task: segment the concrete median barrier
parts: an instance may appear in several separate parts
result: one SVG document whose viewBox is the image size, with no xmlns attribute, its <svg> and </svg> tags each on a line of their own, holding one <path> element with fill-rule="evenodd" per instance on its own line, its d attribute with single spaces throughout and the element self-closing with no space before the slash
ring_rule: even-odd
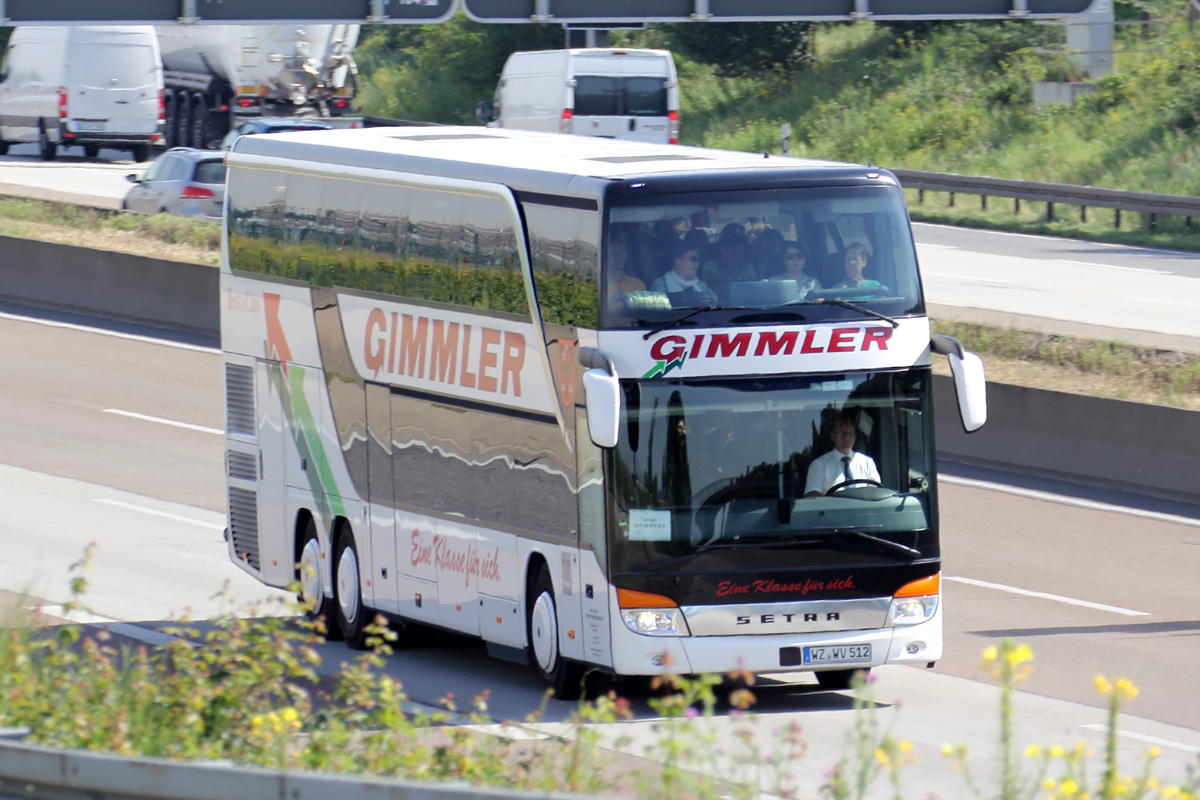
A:
<svg viewBox="0 0 1200 800">
<path fill-rule="evenodd" d="M 8 301 L 215 337 L 219 337 L 219 270 L 213 266 L 151 258 L 116 252 L 12 237 L 0 236 L 0 297 Z"/>
</svg>

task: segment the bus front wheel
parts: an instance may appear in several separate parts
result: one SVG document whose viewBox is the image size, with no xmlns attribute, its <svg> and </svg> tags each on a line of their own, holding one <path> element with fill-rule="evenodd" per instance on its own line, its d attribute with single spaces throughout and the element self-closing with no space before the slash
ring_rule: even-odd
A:
<svg viewBox="0 0 1200 800">
<path fill-rule="evenodd" d="M 582 665 L 562 656 L 559 647 L 559 633 L 555 597 L 552 580 L 548 569 L 543 563 L 538 568 L 527 603 L 527 632 L 529 644 L 529 660 L 537 670 L 555 698 L 566 700 L 578 699 L 582 695 L 584 674 Z"/>
<path fill-rule="evenodd" d="M 320 569 L 321 554 L 316 525 L 313 519 L 308 518 L 300 544 L 296 578 L 300 586 L 300 601 L 310 619 L 322 619 L 326 629 L 326 640 L 341 640 L 341 633 L 334 615 L 333 603 L 325 594 Z"/>
<path fill-rule="evenodd" d="M 353 535 L 348 526 L 342 526 L 337 538 L 334 567 L 334 591 L 338 621 L 348 647 L 359 651 L 365 647 L 365 618 L 368 611 L 363 607 L 360 580 L 359 560 Z"/>
<path fill-rule="evenodd" d="M 870 668 L 860 668 L 858 669 L 851 669 L 819 671 L 815 673 L 819 686 L 824 689 L 831 690 L 844 690 L 852 687 L 853 679 L 856 674 L 861 674 L 865 680 L 870 674 Z"/>
</svg>

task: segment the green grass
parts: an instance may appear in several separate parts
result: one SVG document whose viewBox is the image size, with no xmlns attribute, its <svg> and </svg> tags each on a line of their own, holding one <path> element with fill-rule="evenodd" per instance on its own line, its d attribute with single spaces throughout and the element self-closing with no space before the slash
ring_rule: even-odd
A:
<svg viewBox="0 0 1200 800">
<path fill-rule="evenodd" d="M 4 222 L 43 225 L 82 230 L 129 232 L 144 240 L 172 244 L 183 244 L 205 251 L 216 252 L 220 247 L 221 222 L 164 214 L 149 216 L 39 200 L 8 198 L 0 200 L 0 226 Z"/>
</svg>

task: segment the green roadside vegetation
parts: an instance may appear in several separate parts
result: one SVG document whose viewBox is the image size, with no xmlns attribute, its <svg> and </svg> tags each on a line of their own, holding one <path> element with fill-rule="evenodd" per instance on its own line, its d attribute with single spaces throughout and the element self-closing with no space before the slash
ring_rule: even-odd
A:
<svg viewBox="0 0 1200 800">
<path fill-rule="evenodd" d="M 42 240 L 174 260 L 213 264 L 219 264 L 221 222 L 164 214 L 149 216 L 32 199 L 0 198 L 0 235 Z"/>
<path fill-rule="evenodd" d="M 330 679 L 319 678 L 322 624 L 293 616 L 304 609 L 270 606 L 243 609 L 195 627 L 183 622 L 165 632 L 174 639 L 162 647 L 118 645 L 106 630 L 32 618 L 22 597 L 0 612 L 0 727 L 29 727 L 29 742 L 55 747 L 184 760 L 222 760 L 241 765 L 511 788 L 542 793 L 565 791 L 617 797 L 652 797 L 661 800 L 755 800 L 765 793 L 785 799 L 800 796 L 799 767 L 806 746 L 798 722 L 774 730 L 754 715 L 754 676 L 743 671 L 729 676 L 661 677 L 640 688 L 637 704 L 610 690 L 578 703 L 564 722 L 547 722 L 540 710 L 524 720 L 498 723 L 487 712 L 488 692 L 469 700 L 444 697 L 441 711 L 411 704 L 400 682 L 381 670 L 398 636 L 379 617 L 370 632 L 375 648 L 344 663 Z M 1028 646 L 1007 640 L 984 650 L 980 671 L 999 686 L 999 769 L 974 779 L 965 745 L 924 743 L 921 758 L 944 760 L 946 779 L 976 797 L 1003 800 L 1196 800 L 1200 795 L 1200 774 L 1193 771 L 1181 784 L 1158 783 L 1154 777 L 1157 748 L 1146 747 L 1136 766 L 1116 760 L 1121 708 L 1139 692 L 1129 680 L 1094 676 L 1098 704 L 1107 710 L 1107 743 L 1094 754 L 1085 741 L 1022 746 L 1015 738 L 1014 690 L 1031 671 L 1034 655 Z M 871 681 L 855 678 L 854 723 L 847 732 L 841 756 L 828 769 L 818 795 L 825 800 L 859 800 L 871 794 L 905 798 L 906 769 L 919 757 L 913 743 L 892 735 L 900 706 L 887 712 L 873 701 Z M 62 614 L 83 611 L 92 547 L 72 570 L 71 599 Z M 622 723 L 649 716 L 648 724 L 628 726 Z"/>
</svg>

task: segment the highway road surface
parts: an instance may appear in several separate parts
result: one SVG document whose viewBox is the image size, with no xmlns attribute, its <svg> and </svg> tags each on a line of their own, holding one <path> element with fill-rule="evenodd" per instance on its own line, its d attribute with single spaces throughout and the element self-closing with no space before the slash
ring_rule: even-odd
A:
<svg viewBox="0 0 1200 800">
<path fill-rule="evenodd" d="M 1101 744 L 1104 716 L 1091 682 L 1095 673 L 1132 678 L 1142 690 L 1123 722 L 1122 756 L 1130 764 L 1151 745 L 1161 747 L 1161 774 L 1178 779 L 1200 751 L 1200 674 L 1193 667 L 1200 624 L 1200 509 L 950 466 L 940 485 L 945 573 L 946 657 L 932 670 L 896 667 L 877 670 L 874 692 L 888 721 L 896 714 L 896 734 L 912 740 L 920 762 L 909 770 L 911 792 L 958 795 L 961 785 L 937 753 L 944 742 L 966 742 L 985 766 L 995 755 L 996 691 L 977 670 L 981 649 L 1010 636 L 1033 646 L 1035 671 L 1018 695 L 1019 740 Z M 162 639 L 155 626 L 178 616 L 208 617 L 224 608 L 223 590 L 242 602 L 269 604 L 281 598 L 228 563 L 220 530 L 223 526 L 222 407 L 219 354 L 203 345 L 171 343 L 120 331 L 0 315 L 0 501 L 6 509 L 0 592 L 27 592 L 47 614 L 67 599 L 67 571 L 89 542 L 97 543 L 85 622 L 116 621 L 118 635 L 155 644 Z M 432 704 L 451 691 L 460 702 L 487 688 L 494 717 L 519 720 L 539 705 L 543 691 L 529 668 L 487 658 L 478 642 L 444 634 L 396 653 L 387 664 L 417 702 Z M 809 676 L 767 676 L 757 690 L 762 741 L 788 721 L 800 721 L 810 750 L 797 769 L 804 787 L 813 791 L 838 754 L 853 717 L 848 694 L 817 691 Z M 654 724 L 642 699 L 638 720 L 604 732 L 628 734 L 638 755 Z M 331 672 L 352 654 L 341 644 L 327 644 L 324 671 Z M 559 724 L 572 707 L 552 701 L 546 724 Z M 716 723 L 723 738 L 741 723 L 721 710 Z"/>
</svg>

